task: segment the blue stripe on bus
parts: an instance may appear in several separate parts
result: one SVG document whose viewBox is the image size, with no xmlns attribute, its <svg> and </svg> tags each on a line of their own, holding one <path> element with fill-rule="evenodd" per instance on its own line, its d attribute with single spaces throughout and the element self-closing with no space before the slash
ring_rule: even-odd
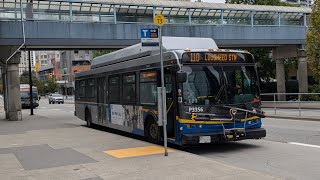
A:
<svg viewBox="0 0 320 180">
<path fill-rule="evenodd" d="M 144 136 L 144 130 L 138 129 L 136 128 L 132 130 L 131 133 L 142 136 Z"/>
</svg>

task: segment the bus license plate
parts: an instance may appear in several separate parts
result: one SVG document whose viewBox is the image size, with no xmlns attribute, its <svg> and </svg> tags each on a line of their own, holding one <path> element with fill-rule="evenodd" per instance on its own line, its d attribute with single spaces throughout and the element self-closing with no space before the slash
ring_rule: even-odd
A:
<svg viewBox="0 0 320 180">
<path fill-rule="evenodd" d="M 199 143 L 211 143 L 211 136 L 200 136 L 199 141 Z"/>
</svg>

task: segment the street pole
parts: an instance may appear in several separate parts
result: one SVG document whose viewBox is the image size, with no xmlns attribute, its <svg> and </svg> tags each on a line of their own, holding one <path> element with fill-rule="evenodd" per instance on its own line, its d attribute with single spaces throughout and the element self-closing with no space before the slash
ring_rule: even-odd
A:
<svg viewBox="0 0 320 180">
<path fill-rule="evenodd" d="M 67 96 L 67 92 L 66 81 L 66 76 L 64 77 L 65 79 L 65 88 L 64 86 L 65 94 L 65 98 Z"/>
<path fill-rule="evenodd" d="M 162 28 L 160 25 L 158 29 L 159 31 L 159 39 L 160 53 L 161 71 L 161 82 L 162 106 L 162 112 L 158 112 L 161 113 L 162 113 L 163 123 L 163 128 L 164 140 L 165 156 L 168 156 L 167 145 L 167 132 L 166 127 L 167 123 L 166 114 L 166 95 L 165 84 L 164 73 L 163 56 L 162 39 Z"/>
<path fill-rule="evenodd" d="M 33 88 L 32 78 L 31 63 L 31 53 L 29 49 L 28 54 L 28 56 L 29 60 L 28 58 L 29 72 L 29 82 L 30 90 L 29 88 L 30 93 L 29 91 L 30 95 L 30 115 L 34 115 L 33 110 L 33 90 L 32 86 Z"/>
</svg>

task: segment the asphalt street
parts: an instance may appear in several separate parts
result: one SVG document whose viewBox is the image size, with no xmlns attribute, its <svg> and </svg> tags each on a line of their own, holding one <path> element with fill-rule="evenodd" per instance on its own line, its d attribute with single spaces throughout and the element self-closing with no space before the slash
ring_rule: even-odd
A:
<svg viewBox="0 0 320 180">
<path fill-rule="evenodd" d="M 223 144 L 192 147 L 183 150 L 206 157 L 214 159 L 216 161 L 234 166 L 288 179 L 320 179 L 320 171 L 319 167 L 320 161 L 320 122 L 311 121 L 293 120 L 266 118 L 263 121 L 263 125 L 267 132 L 267 137 L 260 140 L 248 140 Z M 37 109 L 35 109 L 35 113 L 40 114 L 53 116 L 53 117 L 66 119 L 66 117 L 76 119 L 73 115 L 74 108 L 73 104 L 49 104 L 44 98 Z M 79 119 L 79 125 L 85 123 L 80 120 Z M 26 108 L 24 111 L 28 111 Z"/>
</svg>

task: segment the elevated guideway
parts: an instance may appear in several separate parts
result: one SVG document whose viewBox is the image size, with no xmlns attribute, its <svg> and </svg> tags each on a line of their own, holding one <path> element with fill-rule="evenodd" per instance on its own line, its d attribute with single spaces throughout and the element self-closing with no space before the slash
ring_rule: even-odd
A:
<svg viewBox="0 0 320 180">
<path fill-rule="evenodd" d="M 156 13 L 162 13 L 165 17 L 167 22 L 163 30 L 164 36 L 197 37 L 204 37 L 213 38 L 220 47 L 245 47 L 268 46 L 272 47 L 291 44 L 304 44 L 306 29 L 311 8 L 272 6 L 227 4 L 170 1 L 136 0 L 117 1 L 105 0 L 96 1 L 42 0 L 35 0 L 31 3 L 24 0 L 20 1 L 12 0 L 0 0 L 0 45 L 7 45 L 12 46 L 21 44 L 23 36 L 22 26 L 24 22 L 27 49 L 85 49 L 108 48 L 121 48 L 135 44 L 140 41 L 140 32 L 141 28 L 154 27 L 153 18 Z M 23 17 L 21 23 L 21 13 Z"/>
</svg>

